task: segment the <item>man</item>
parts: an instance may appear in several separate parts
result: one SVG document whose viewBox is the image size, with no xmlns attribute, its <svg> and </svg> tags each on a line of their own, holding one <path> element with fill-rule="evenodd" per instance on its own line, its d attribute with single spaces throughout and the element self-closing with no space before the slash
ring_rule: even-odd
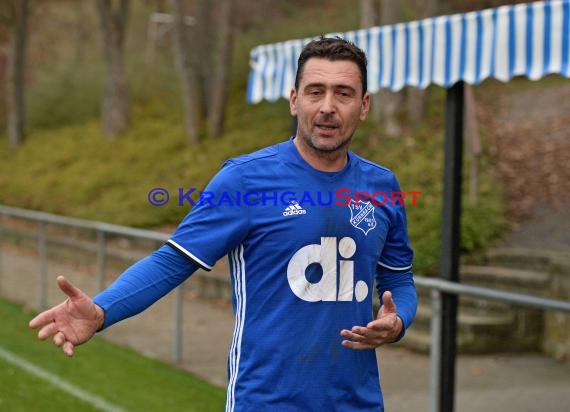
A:
<svg viewBox="0 0 570 412">
<path fill-rule="evenodd" d="M 69 297 L 65 302 L 40 314 L 29 323 L 32 328 L 43 326 L 38 335 L 41 340 L 53 336 L 53 342 L 71 357 L 75 346 L 87 341 L 99 330 L 143 310 L 182 282 L 199 267 L 210 270 L 217 260 L 228 253 L 234 294 L 233 303 L 236 321 L 228 365 L 227 411 L 383 411 L 383 404 L 374 348 L 399 340 L 415 316 L 417 297 L 411 272 L 412 254 L 407 235 L 405 209 L 401 202 L 374 202 L 362 193 L 399 193 L 399 186 L 392 172 L 349 152 L 349 144 L 359 122 L 365 120 L 371 103 L 366 84 L 366 56 L 355 45 L 337 38 L 322 38 L 307 45 L 300 56 L 295 86 L 290 95 L 290 111 L 298 120 L 296 138 L 228 161 L 205 189 L 218 199 L 200 202 L 185 218 L 166 245 L 131 267 L 112 285 L 92 300 L 62 277 L 58 278 L 59 286 Z M 371 312 L 374 278 L 383 303 L 375 318 Z"/>
</svg>

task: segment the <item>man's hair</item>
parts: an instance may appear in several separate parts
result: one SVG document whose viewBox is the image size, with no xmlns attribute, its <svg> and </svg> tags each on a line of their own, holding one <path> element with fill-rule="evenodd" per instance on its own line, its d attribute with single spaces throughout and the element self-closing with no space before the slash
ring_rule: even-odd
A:
<svg viewBox="0 0 570 412">
<path fill-rule="evenodd" d="M 359 67 L 363 89 L 363 96 L 367 91 L 367 59 L 365 53 L 353 43 L 339 37 L 326 37 L 322 36 L 318 39 L 312 41 L 306 45 L 299 56 L 296 76 L 295 81 L 295 89 L 298 90 L 300 81 L 303 73 L 305 63 L 311 58 L 321 58 L 333 61 L 346 60 L 354 62 Z"/>
</svg>

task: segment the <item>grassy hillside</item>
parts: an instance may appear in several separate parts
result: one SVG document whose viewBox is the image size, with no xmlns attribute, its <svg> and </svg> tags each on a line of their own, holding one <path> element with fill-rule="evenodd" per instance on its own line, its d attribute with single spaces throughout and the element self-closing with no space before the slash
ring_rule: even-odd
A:
<svg viewBox="0 0 570 412">
<path fill-rule="evenodd" d="M 159 48 L 152 64 L 145 63 L 145 31 L 149 11 L 137 2 L 129 33 L 128 64 L 132 95 L 132 129 L 111 141 L 102 136 L 97 116 L 101 70 L 100 48 L 96 36 L 91 35 L 81 60 L 72 51 L 75 43 L 60 32 L 39 23 L 37 29 L 49 33 L 32 39 L 32 55 L 56 39 L 62 42 L 52 56 L 42 56 L 34 70 L 28 95 L 30 126 L 28 140 L 22 148 L 15 150 L 8 147 L 3 137 L 0 144 L 0 203 L 85 218 L 141 227 L 160 227 L 177 223 L 188 211 L 188 207 L 178 207 L 172 200 L 167 206 L 153 207 L 147 200 L 148 190 L 160 186 L 175 194 L 178 188 L 202 188 L 225 159 L 286 139 L 291 127 L 287 102 L 245 104 L 245 90 L 249 50 L 257 44 L 357 28 L 357 10 L 347 2 L 336 0 L 327 2 L 309 1 L 306 8 L 294 7 L 295 3 L 276 2 L 267 12 L 273 24 L 267 25 L 262 13 L 252 19 L 237 36 L 227 132 L 221 139 L 205 139 L 197 146 L 187 145 L 183 134 L 178 86 L 167 45 Z M 382 139 L 382 128 L 370 121 L 363 125 L 355 139 L 355 151 L 395 171 L 404 190 L 422 191 L 417 207 L 409 207 L 409 227 L 416 254 L 415 268 L 421 272 L 433 270 L 437 261 L 439 245 L 443 153 L 442 149 L 444 92 L 436 87 L 431 90 L 429 117 L 423 125 L 406 125 L 405 136 L 400 139 Z M 503 225 L 501 197 L 484 163 L 481 179 L 481 198 L 478 207 L 466 206 L 463 218 L 463 247 L 467 252 L 486 245 L 501 232 Z M 45 14 L 60 18 L 56 4 L 45 8 Z M 96 21 L 88 20 L 86 24 L 97 34 Z"/>
</svg>

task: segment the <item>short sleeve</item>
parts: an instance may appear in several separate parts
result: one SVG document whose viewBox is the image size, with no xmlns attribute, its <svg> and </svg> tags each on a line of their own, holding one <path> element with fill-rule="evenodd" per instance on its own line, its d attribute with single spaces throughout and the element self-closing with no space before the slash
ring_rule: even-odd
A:
<svg viewBox="0 0 570 412">
<path fill-rule="evenodd" d="M 195 206 L 187 215 L 167 242 L 167 244 L 206 270 L 211 270 L 215 263 L 241 243 L 245 238 L 248 232 L 249 212 L 242 199 L 243 179 L 239 166 L 229 161 L 223 165 L 221 169 L 200 194 Z"/>
</svg>

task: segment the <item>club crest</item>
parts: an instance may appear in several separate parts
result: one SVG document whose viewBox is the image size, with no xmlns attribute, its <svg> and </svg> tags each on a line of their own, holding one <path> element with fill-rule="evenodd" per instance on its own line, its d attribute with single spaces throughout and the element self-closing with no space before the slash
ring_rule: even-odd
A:
<svg viewBox="0 0 570 412">
<path fill-rule="evenodd" d="M 353 200 L 348 206 L 350 210 L 351 214 L 350 223 L 355 227 L 363 231 L 365 235 L 371 230 L 375 228 L 377 223 L 376 222 L 374 214 L 374 207 L 370 201 L 360 201 L 357 203 Z"/>
</svg>

